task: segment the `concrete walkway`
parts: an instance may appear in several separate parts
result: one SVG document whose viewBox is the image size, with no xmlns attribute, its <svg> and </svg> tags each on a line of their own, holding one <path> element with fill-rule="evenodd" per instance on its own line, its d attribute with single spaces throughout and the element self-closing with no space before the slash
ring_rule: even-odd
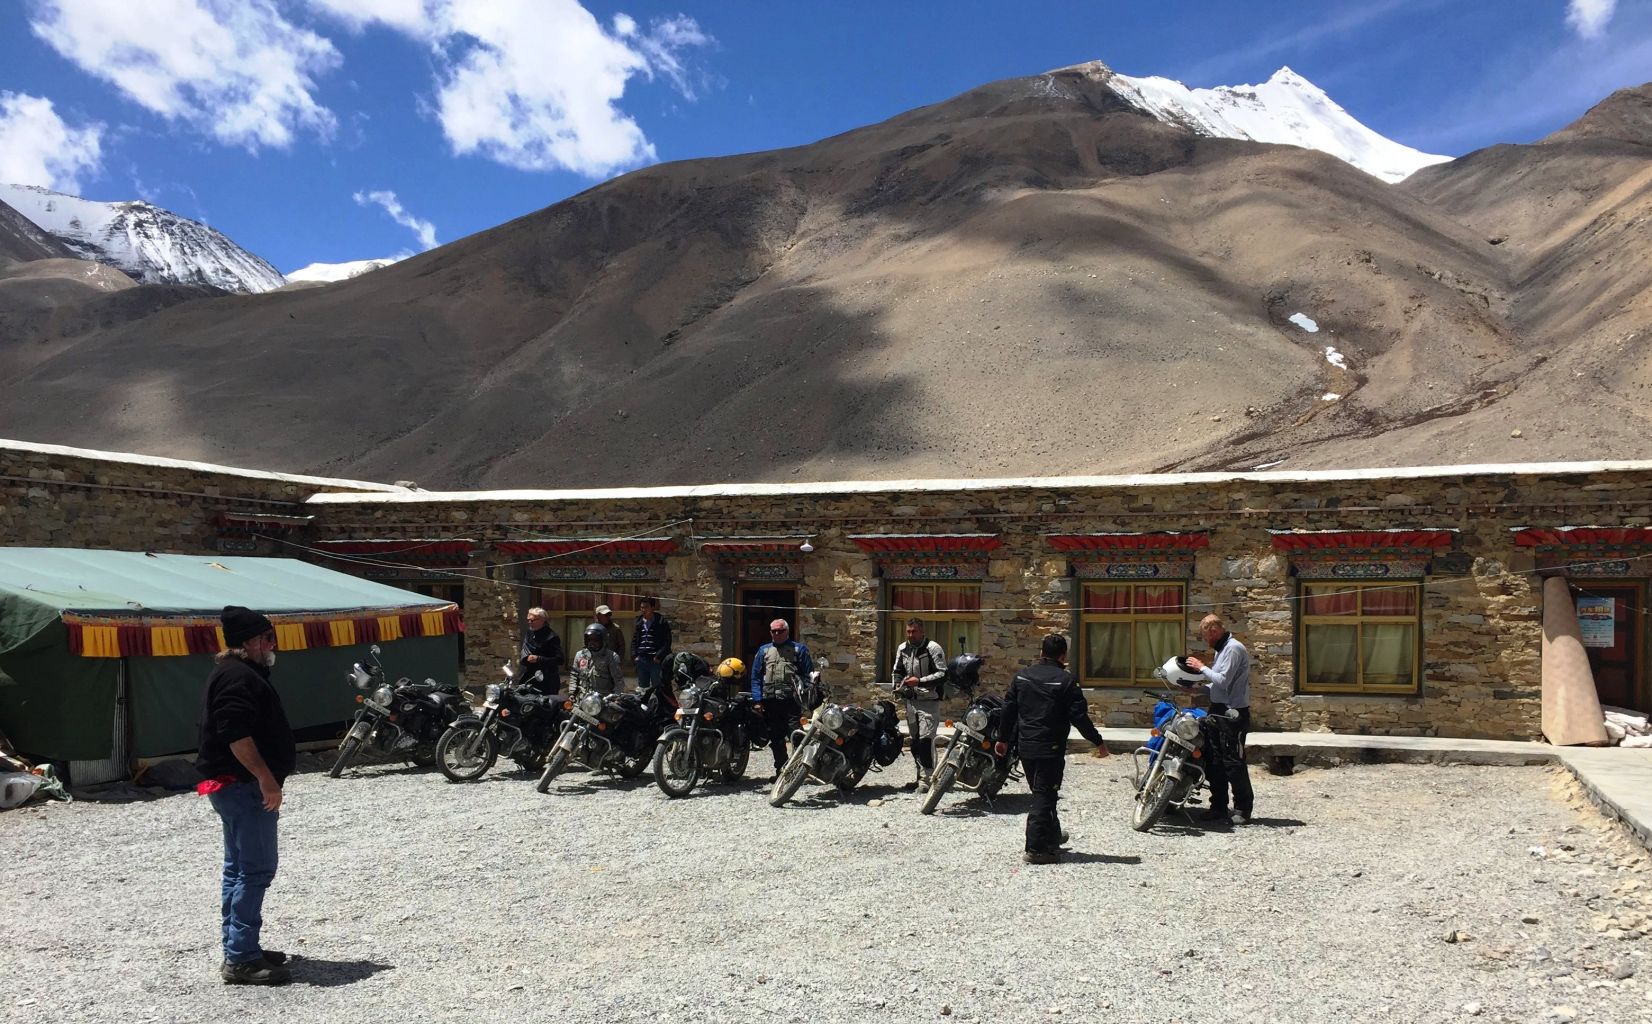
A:
<svg viewBox="0 0 1652 1024">
<path fill-rule="evenodd" d="M 1558 747 L 1542 742 L 1295 732 L 1255 732 L 1249 735 L 1248 761 L 1269 766 L 1295 763 L 1390 762 L 1509 766 L 1559 764 L 1569 770 L 1605 815 L 1622 821 L 1643 845 L 1652 851 L 1652 748 L 1592 747 Z M 1146 744 L 1150 731 L 1142 728 L 1103 728 L 1103 736 L 1111 753 L 1124 755 Z M 1087 753 L 1092 747 L 1074 731 L 1069 734 L 1068 753 Z M 938 730 L 944 739 L 951 730 Z"/>
</svg>

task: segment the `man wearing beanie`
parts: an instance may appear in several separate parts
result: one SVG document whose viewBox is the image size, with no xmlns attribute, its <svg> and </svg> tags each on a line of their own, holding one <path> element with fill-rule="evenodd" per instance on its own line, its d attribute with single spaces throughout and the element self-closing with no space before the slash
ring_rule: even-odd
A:
<svg viewBox="0 0 1652 1024">
<path fill-rule="evenodd" d="M 277 870 L 277 827 L 285 780 L 295 768 L 296 746 L 279 694 L 269 680 L 276 657 L 276 634 L 268 617 L 244 607 L 226 606 L 221 617 L 226 646 L 207 682 L 200 720 L 197 767 L 206 780 L 197 789 L 208 796 L 222 823 L 224 846 L 222 889 L 222 980 L 227 984 L 283 984 L 291 980 L 284 953 L 263 948 L 260 942 L 263 898 Z"/>
</svg>

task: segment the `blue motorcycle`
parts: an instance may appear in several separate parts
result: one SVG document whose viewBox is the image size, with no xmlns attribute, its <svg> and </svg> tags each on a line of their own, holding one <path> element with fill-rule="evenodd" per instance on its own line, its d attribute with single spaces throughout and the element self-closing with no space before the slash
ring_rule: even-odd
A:
<svg viewBox="0 0 1652 1024">
<path fill-rule="evenodd" d="M 1183 808 L 1206 783 L 1206 775 L 1201 763 L 1204 751 L 1206 710 L 1177 706 L 1177 694 L 1143 691 L 1159 700 L 1153 710 L 1153 726 L 1148 743 L 1132 753 L 1135 793 L 1132 826 L 1135 830 L 1145 832 L 1161 819 L 1170 807 Z M 1180 658 L 1173 658 L 1153 673 L 1168 682 L 1182 684 L 1201 677 L 1191 672 Z M 1142 769 L 1140 759 L 1146 757 L 1146 770 Z"/>
</svg>

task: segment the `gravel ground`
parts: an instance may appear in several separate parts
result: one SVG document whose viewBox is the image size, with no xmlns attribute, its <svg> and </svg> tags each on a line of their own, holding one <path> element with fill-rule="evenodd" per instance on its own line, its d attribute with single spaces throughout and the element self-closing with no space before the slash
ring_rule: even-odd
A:
<svg viewBox="0 0 1652 1024">
<path fill-rule="evenodd" d="M 330 781 L 315 762 L 289 782 L 280 873 L 266 905 L 266 944 L 297 953 L 294 985 L 281 989 L 226 988 L 217 980 L 217 822 L 205 800 L 187 794 L 127 803 L 38 804 L 0 816 L 0 906 L 6 926 L 0 946 L 0 1020 L 25 1022 L 522 1020 L 597 1021 L 1302 1021 L 1652 1021 L 1652 942 L 1638 939 L 1649 897 L 1645 854 L 1581 800 L 1569 779 L 1550 769 L 1378 765 L 1255 775 L 1260 819 L 1249 827 L 1205 832 L 1180 824 L 1139 836 L 1128 828 L 1127 758 L 1103 762 L 1070 758 L 1062 812 L 1077 854 L 1060 867 L 1027 867 L 1018 860 L 1027 796 L 1018 784 L 991 808 L 951 796 L 936 817 L 920 817 L 914 797 L 885 784 L 909 779 L 904 759 L 842 804 L 811 785 L 801 805 L 770 809 L 756 783 L 669 801 L 649 783 L 567 775 L 544 797 L 514 770 L 465 787 L 412 768 L 364 768 Z"/>
</svg>

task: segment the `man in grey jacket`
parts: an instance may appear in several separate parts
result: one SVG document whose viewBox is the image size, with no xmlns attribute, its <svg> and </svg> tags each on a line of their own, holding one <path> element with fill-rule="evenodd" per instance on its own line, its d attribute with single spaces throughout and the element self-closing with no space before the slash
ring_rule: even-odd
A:
<svg viewBox="0 0 1652 1024">
<path fill-rule="evenodd" d="M 928 791 L 934 767 L 934 742 L 939 714 L 942 683 L 946 675 L 945 652 L 938 643 L 926 639 L 920 619 L 910 617 L 905 626 L 906 641 L 897 648 L 892 669 L 890 686 L 898 699 L 903 700 L 912 752 L 917 769 L 916 789 L 920 793 Z"/>
<path fill-rule="evenodd" d="M 1229 820 L 1236 825 L 1247 824 L 1253 812 L 1254 796 L 1245 758 L 1245 743 L 1250 727 L 1250 701 L 1248 691 L 1250 659 L 1247 649 L 1226 629 L 1220 615 L 1208 614 L 1200 623 L 1200 634 L 1215 655 L 1210 665 L 1191 655 L 1186 660 L 1188 667 L 1205 677 L 1199 685 L 1208 691 L 1211 702 L 1207 730 L 1213 748 L 1207 761 L 1208 778 L 1212 793 L 1212 807 L 1202 816 L 1203 820 Z M 1234 808 L 1229 812 L 1229 789 L 1231 785 Z M 1236 717 L 1227 717 L 1230 709 L 1237 713 Z"/>
</svg>

